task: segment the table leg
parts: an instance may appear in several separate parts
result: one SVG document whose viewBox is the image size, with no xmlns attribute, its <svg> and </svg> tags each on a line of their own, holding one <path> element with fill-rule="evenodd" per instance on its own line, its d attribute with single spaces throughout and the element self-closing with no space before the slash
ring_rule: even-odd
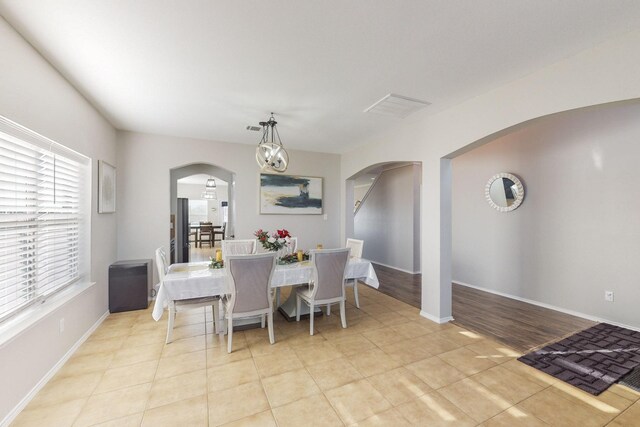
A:
<svg viewBox="0 0 640 427">
<path fill-rule="evenodd" d="M 286 320 L 291 321 L 295 321 L 296 317 L 296 296 L 295 287 L 293 287 L 291 292 L 287 300 L 278 307 L 278 311 L 284 316 Z M 309 315 L 309 308 L 306 304 L 302 304 L 301 309 L 300 316 L 303 318 L 307 318 Z M 318 307 L 316 307 L 314 313 L 315 313 L 315 317 L 322 316 L 322 310 Z"/>
</svg>

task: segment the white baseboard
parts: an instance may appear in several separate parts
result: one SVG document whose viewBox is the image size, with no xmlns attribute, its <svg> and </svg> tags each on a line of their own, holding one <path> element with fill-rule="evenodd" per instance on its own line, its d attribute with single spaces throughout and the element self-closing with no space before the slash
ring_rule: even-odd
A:
<svg viewBox="0 0 640 427">
<path fill-rule="evenodd" d="M 107 310 L 89 329 L 63 356 L 28 393 L 7 415 L 0 423 L 0 427 L 7 427 L 19 414 L 45 385 L 53 377 L 75 352 L 89 337 L 100 325 L 106 318 L 110 314 Z"/>
<path fill-rule="evenodd" d="M 629 329 L 631 330 L 640 331 L 640 327 L 633 326 L 624 324 L 607 319 L 598 317 L 549 304 L 513 295 L 490 289 L 481 287 L 454 280 L 452 282 L 459 285 L 475 289 L 493 294 L 512 299 L 545 308 L 557 311 L 596 322 L 602 323 L 606 323 Z"/>
<path fill-rule="evenodd" d="M 376 261 L 369 260 L 372 262 L 370 263 L 376 264 L 389 268 L 400 271 L 410 274 L 421 274 L 420 270 L 416 272 L 403 269 L 393 266 L 389 265 Z"/>
<path fill-rule="evenodd" d="M 451 316 L 440 318 L 435 317 L 423 310 L 421 310 L 420 313 L 421 316 L 426 318 L 436 323 L 441 324 L 447 323 L 454 320 L 455 319 Z"/>
</svg>

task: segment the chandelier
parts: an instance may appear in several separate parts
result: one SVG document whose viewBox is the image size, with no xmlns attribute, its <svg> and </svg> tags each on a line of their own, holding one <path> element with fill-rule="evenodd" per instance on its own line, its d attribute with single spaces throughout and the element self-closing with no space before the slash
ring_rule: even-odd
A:
<svg viewBox="0 0 640 427">
<path fill-rule="evenodd" d="M 206 182 L 205 187 L 205 191 L 200 195 L 204 199 L 217 199 L 216 184 L 215 180 L 213 177 L 209 177 Z"/>
<path fill-rule="evenodd" d="M 288 154 L 284 148 L 281 141 L 276 127 L 277 123 L 275 120 L 272 112 L 268 121 L 259 123 L 263 128 L 263 134 L 256 150 L 256 160 L 261 169 L 266 170 L 271 170 L 277 172 L 285 172 L 287 168 L 289 159 Z"/>
</svg>

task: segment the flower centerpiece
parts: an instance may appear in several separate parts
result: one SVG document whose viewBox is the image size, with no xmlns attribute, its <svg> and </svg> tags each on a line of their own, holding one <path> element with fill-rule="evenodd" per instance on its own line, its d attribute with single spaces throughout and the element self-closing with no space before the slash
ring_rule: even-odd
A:
<svg viewBox="0 0 640 427">
<path fill-rule="evenodd" d="M 219 269 L 224 268 L 224 265 L 222 255 L 222 251 L 219 249 L 215 251 L 215 257 L 210 257 L 210 262 L 209 267 L 213 269 Z"/>
<path fill-rule="evenodd" d="M 222 260 L 217 261 L 214 257 L 210 257 L 210 261 L 209 268 L 215 269 L 219 269 L 224 268 L 224 264 Z"/>
<path fill-rule="evenodd" d="M 253 234 L 262 245 L 265 250 L 273 252 L 278 252 L 285 248 L 289 245 L 291 237 L 292 237 L 286 229 L 278 230 L 270 235 L 268 231 L 260 229 Z"/>
<path fill-rule="evenodd" d="M 309 252 L 305 252 L 299 251 L 303 253 L 299 255 L 295 253 L 282 256 L 278 261 L 278 264 L 284 265 L 288 264 L 292 264 L 304 261 L 308 261 L 310 258 Z"/>
</svg>

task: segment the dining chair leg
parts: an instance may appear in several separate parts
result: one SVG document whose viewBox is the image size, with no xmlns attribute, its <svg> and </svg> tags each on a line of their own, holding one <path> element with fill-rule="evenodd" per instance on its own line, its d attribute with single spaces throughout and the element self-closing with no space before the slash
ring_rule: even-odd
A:
<svg viewBox="0 0 640 427">
<path fill-rule="evenodd" d="M 360 308 L 359 302 L 358 291 L 358 280 L 356 279 L 354 279 L 354 284 L 353 286 L 354 290 L 354 294 L 355 304 L 358 309 Z"/>
<path fill-rule="evenodd" d="M 346 319 L 345 300 L 344 297 L 340 302 L 340 313 L 342 326 L 343 328 L 347 328 Z"/>
<path fill-rule="evenodd" d="M 265 315 L 264 313 L 261 317 L 261 328 L 265 328 Z"/>
<path fill-rule="evenodd" d="M 331 314 L 331 304 L 327 304 L 326 311 L 327 316 L 330 316 Z"/>
<path fill-rule="evenodd" d="M 299 322 L 300 320 L 301 301 L 301 299 L 299 295 L 296 295 L 296 322 Z"/>
<path fill-rule="evenodd" d="M 232 353 L 232 345 L 233 325 L 233 320 L 231 316 L 229 316 L 227 330 L 227 347 L 228 353 Z"/>
<path fill-rule="evenodd" d="M 172 340 L 172 333 L 174 325 L 175 313 L 175 305 L 173 301 L 171 301 L 170 300 L 168 309 L 169 313 L 169 317 L 168 322 L 166 340 L 166 344 L 169 344 Z"/>
<path fill-rule="evenodd" d="M 225 308 L 222 299 L 218 299 L 218 312 L 216 322 L 217 326 L 217 330 L 216 333 L 224 335 L 227 331 L 227 329 L 225 321 Z"/>
<path fill-rule="evenodd" d="M 216 334 L 220 333 L 221 329 L 220 324 L 220 300 L 215 300 L 212 305 L 213 315 L 213 330 L 214 334 Z"/>
<path fill-rule="evenodd" d="M 310 303 L 310 308 L 309 306 L 310 312 L 309 314 L 310 318 L 310 335 L 314 335 L 314 320 L 315 308 L 313 303 Z"/>
<path fill-rule="evenodd" d="M 274 332 L 273 321 L 273 312 L 271 312 L 267 315 L 268 319 L 268 330 L 270 342 L 272 344 L 276 343 L 275 342 Z"/>
</svg>

